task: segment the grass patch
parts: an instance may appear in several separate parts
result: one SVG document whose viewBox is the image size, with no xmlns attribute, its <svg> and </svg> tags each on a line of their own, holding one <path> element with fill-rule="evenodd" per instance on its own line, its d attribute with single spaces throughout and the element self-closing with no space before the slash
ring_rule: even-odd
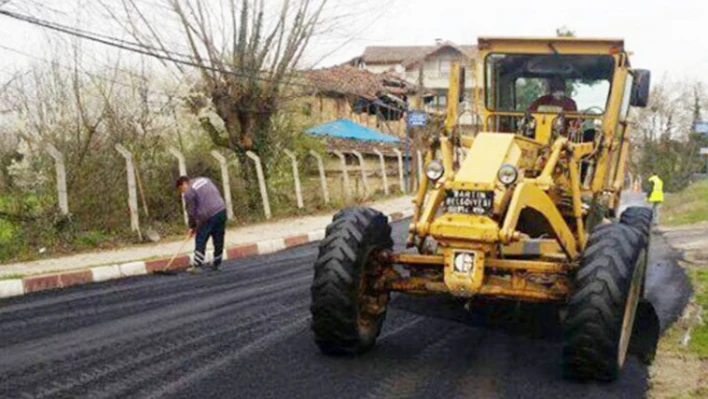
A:
<svg viewBox="0 0 708 399">
<path fill-rule="evenodd" d="M 690 267 L 685 268 L 691 280 L 694 291 L 694 295 L 684 314 L 665 334 L 662 338 L 661 347 L 665 351 L 686 356 L 694 356 L 701 360 L 708 361 L 708 324 L 702 321 L 708 320 L 708 268 Z M 682 344 L 690 329 L 690 339 L 687 346 Z"/>
<path fill-rule="evenodd" d="M 708 318 L 708 269 L 704 268 L 693 268 L 690 273 L 694 288 L 696 305 L 700 307 L 701 318 L 704 322 L 695 324 L 693 328 L 692 337 L 688 347 L 702 360 L 708 360 L 708 326 L 705 322 Z"/>
<path fill-rule="evenodd" d="M 659 344 L 656 360 L 650 370 L 651 380 L 651 388 L 648 394 L 648 398 L 678 398 L 695 399 L 708 397 L 708 326 L 703 322 L 708 316 L 708 268 L 702 266 L 684 265 L 694 287 L 694 296 L 682 315 L 662 337 Z M 687 346 L 685 338 L 689 338 Z"/>
<path fill-rule="evenodd" d="M 648 393 L 649 398 L 708 398 L 708 264 L 702 264 L 681 262 L 691 281 L 693 288 L 693 296 L 684 313 L 664 335 L 660 341 L 656 360 L 651 369 L 651 389 Z M 660 212 L 661 223 L 665 225 L 684 225 L 708 221 L 708 181 L 698 181 L 680 192 L 666 196 L 666 200 Z"/>
<path fill-rule="evenodd" d="M 660 212 L 661 223 L 665 225 L 676 225 L 691 224 L 701 222 L 708 221 L 708 181 L 704 180 L 692 184 L 682 191 L 674 194 L 667 195 Z"/>
<path fill-rule="evenodd" d="M 99 231 L 90 231 L 81 233 L 77 236 L 76 240 L 76 244 L 81 247 L 85 247 L 89 248 L 96 247 L 105 242 L 109 240 L 109 235 L 103 232 Z"/>
</svg>

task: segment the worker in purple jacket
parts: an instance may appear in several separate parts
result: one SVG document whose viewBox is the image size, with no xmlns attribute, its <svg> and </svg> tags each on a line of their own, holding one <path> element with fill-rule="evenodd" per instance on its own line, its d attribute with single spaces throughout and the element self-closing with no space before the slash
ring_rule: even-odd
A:
<svg viewBox="0 0 708 399">
<path fill-rule="evenodd" d="M 184 198 L 188 215 L 188 221 L 190 229 L 190 236 L 195 236 L 194 271 L 204 270 L 207 240 L 211 237 L 214 248 L 213 270 L 218 270 L 223 258 L 223 254 L 226 218 L 225 203 L 218 189 L 210 179 L 203 177 L 190 178 L 182 175 L 176 182 L 176 186 Z"/>
</svg>

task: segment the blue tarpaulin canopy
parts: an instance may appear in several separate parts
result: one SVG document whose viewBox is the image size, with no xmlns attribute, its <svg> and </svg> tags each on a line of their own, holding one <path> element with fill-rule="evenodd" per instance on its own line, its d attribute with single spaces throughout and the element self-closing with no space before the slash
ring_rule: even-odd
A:
<svg viewBox="0 0 708 399">
<path fill-rule="evenodd" d="M 364 141 L 374 141 L 396 143 L 400 141 L 399 139 L 382 133 L 358 124 L 350 120 L 344 119 L 337 119 L 337 120 L 320 125 L 307 130 L 308 134 L 323 136 L 327 136 Z"/>
</svg>

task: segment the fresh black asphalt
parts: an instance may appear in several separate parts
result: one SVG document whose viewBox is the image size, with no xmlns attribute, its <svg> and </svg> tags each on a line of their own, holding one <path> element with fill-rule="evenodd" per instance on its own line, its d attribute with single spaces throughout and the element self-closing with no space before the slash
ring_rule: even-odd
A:
<svg viewBox="0 0 708 399">
<path fill-rule="evenodd" d="M 493 313 L 482 307 L 467 313 L 457 301 L 437 298 L 424 299 L 398 295 L 392 299 L 384 329 L 375 349 L 363 356 L 335 358 L 323 356 L 314 345 L 309 327 L 310 284 L 317 245 L 313 244 L 275 254 L 229 262 L 221 272 L 195 276 L 147 276 L 35 294 L 0 301 L 0 398 L 17 398 L 433 398 L 643 398 L 649 385 L 647 368 L 631 357 L 620 379 L 613 384 L 575 383 L 561 379 L 559 327 L 554 310 L 546 306 L 526 306 Z M 664 328 L 680 314 L 691 292 L 688 280 L 661 236 L 653 236 L 647 295 L 657 307 Z M 396 245 L 401 246 L 407 225 L 407 221 L 394 223 Z"/>
</svg>

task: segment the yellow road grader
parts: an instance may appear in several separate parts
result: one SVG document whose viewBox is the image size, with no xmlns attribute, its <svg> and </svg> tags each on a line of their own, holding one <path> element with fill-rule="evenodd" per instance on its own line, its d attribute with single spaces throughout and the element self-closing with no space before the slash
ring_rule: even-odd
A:
<svg viewBox="0 0 708 399">
<path fill-rule="evenodd" d="M 565 38 L 479 38 L 479 64 L 474 74 L 477 88 L 472 97 L 483 127 L 476 135 L 463 135 L 456 128 L 460 94 L 464 87 L 464 70 L 455 64 L 451 73 L 445 129 L 430 141 L 407 238 L 408 250 L 395 254 L 387 217 L 370 208 L 348 208 L 337 213 L 328 227 L 314 267 L 311 311 L 315 342 L 325 354 L 359 354 L 372 348 L 382 327 L 392 291 L 418 295 L 447 295 L 471 301 L 490 300 L 554 303 L 564 305 L 562 362 L 565 375 L 574 379 L 616 380 L 629 352 L 648 363 L 653 359 L 660 326 L 653 307 L 644 297 L 652 212 L 644 207 L 630 207 L 618 215 L 630 145 L 631 109 L 648 105 L 650 72 L 632 68 L 622 40 Z"/>
</svg>

